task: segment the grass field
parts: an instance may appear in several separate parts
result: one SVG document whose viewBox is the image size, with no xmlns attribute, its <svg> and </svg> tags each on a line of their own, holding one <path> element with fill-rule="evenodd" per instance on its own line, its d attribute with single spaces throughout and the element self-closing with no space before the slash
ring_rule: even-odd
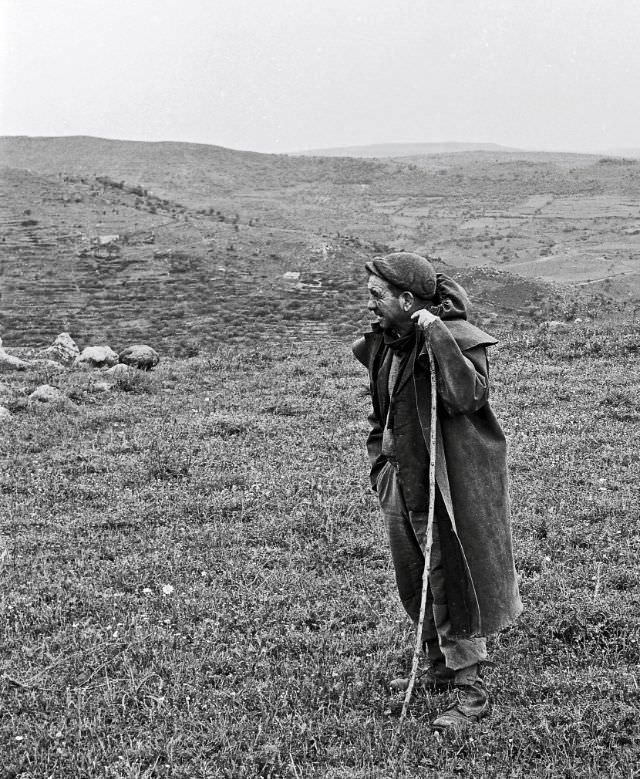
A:
<svg viewBox="0 0 640 779">
<path fill-rule="evenodd" d="M 72 370 L 54 377 L 36 371 L 2 376 L 14 415 L 3 427 L 0 478 L 1 543 L 0 778 L 89 777 L 228 777 L 329 777 L 640 777 L 640 624 L 638 463 L 640 327 L 627 321 L 593 320 L 559 332 L 495 325 L 501 343 L 492 352 L 493 403 L 509 438 L 516 556 L 525 610 L 518 624 L 489 642 L 496 667 L 486 673 L 494 704 L 492 716 L 466 735 L 437 737 L 427 725 L 445 699 L 418 693 L 403 727 L 390 715 L 386 682 L 409 665 L 413 636 L 396 598 L 386 542 L 366 473 L 366 376 L 350 354 L 348 339 L 250 341 L 251 326 L 243 343 L 204 350 L 190 359 L 165 359 L 154 372 L 119 382 L 111 392 L 97 393 L 93 375 Z M 24 401 L 26 393 L 45 380 L 66 391 L 74 406 L 31 408 Z"/>
</svg>

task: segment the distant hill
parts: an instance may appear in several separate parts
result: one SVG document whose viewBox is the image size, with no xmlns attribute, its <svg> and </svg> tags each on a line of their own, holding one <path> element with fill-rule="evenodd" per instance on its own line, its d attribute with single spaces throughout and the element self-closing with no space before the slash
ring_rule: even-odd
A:
<svg viewBox="0 0 640 779">
<path fill-rule="evenodd" d="M 619 148 L 606 150 L 603 154 L 619 157 L 632 158 L 640 158 L 640 148 L 636 147 L 636 148 L 629 147 L 631 148 Z"/>
<path fill-rule="evenodd" d="M 517 152 L 522 150 L 491 143 L 469 143 L 446 142 L 442 143 L 395 143 L 316 149 L 293 152 L 293 154 L 304 156 L 346 157 L 369 158 L 397 158 L 413 156 L 444 154 L 463 152 Z"/>
<path fill-rule="evenodd" d="M 595 294 L 637 299 L 640 286 L 640 163 L 635 160 L 538 152 L 464 151 L 381 159 L 258 154 L 200 144 L 131 142 L 84 137 L 50 138 L 0 137 L 0 335 L 9 344 L 39 342 L 67 329 L 82 342 L 100 338 L 122 346 L 122 339 L 159 339 L 179 345 L 191 340 L 229 340 L 249 327 L 266 338 L 356 332 L 366 321 L 363 264 L 372 254 L 404 248 L 429 255 L 467 283 L 480 323 L 486 310 L 516 317 L 555 298 L 539 280 L 579 284 Z M 486 265 L 492 273 L 479 276 L 472 269 Z"/>
</svg>

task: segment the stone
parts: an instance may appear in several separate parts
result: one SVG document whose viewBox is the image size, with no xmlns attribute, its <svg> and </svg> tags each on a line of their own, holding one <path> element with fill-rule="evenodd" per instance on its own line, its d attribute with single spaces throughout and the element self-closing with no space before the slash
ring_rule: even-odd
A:
<svg viewBox="0 0 640 779">
<path fill-rule="evenodd" d="M 158 364 L 159 360 L 159 355 L 152 347 L 142 344 L 136 344 L 128 347 L 119 354 L 119 362 L 143 370 L 150 370 Z"/>
<path fill-rule="evenodd" d="M 44 384 L 37 387 L 29 396 L 29 403 L 42 403 L 63 404 L 72 403 L 63 392 L 55 387 L 47 384 Z"/>
<path fill-rule="evenodd" d="M 103 381 L 97 381 L 89 385 L 89 391 L 95 393 L 99 393 L 106 392 L 111 390 L 112 386 L 109 382 Z"/>
<path fill-rule="evenodd" d="M 0 372 L 9 372 L 17 370 L 19 371 L 24 370 L 30 367 L 29 363 L 17 357 L 8 354 L 2 346 L 2 342 L 0 338 Z"/>
<path fill-rule="evenodd" d="M 63 332 L 57 336 L 53 344 L 40 352 L 40 356 L 46 358 L 56 361 L 65 365 L 71 365 L 80 354 L 80 350 L 68 332 Z"/>
<path fill-rule="evenodd" d="M 94 346 L 90 347 L 86 347 L 75 360 L 74 365 L 91 368 L 99 368 L 110 367 L 118 363 L 118 354 L 107 346 Z"/>
<path fill-rule="evenodd" d="M 136 369 L 122 363 L 119 363 L 114 366 L 102 371 L 103 374 L 114 378 L 131 375 Z"/>
<path fill-rule="evenodd" d="M 0 422 L 4 422 L 6 420 L 10 419 L 12 415 L 11 414 L 8 408 L 5 407 L 0 405 Z"/>
</svg>

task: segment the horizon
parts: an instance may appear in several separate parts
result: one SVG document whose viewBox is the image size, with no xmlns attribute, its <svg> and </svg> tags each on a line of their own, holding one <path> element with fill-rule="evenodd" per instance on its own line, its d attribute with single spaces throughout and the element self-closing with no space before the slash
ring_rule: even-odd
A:
<svg viewBox="0 0 640 779">
<path fill-rule="evenodd" d="M 455 142 L 490 143 L 526 150 L 590 153 L 640 147 L 640 93 L 630 88 L 640 70 L 640 55 L 634 30 L 640 29 L 640 6 L 630 0 L 620 0 L 613 15 L 597 0 L 560 0 L 550 9 L 515 6 L 508 0 L 462 0 L 451 6 L 412 0 L 393 10 L 380 0 L 353 0 L 345 7 L 336 0 L 309 5 L 290 0 L 180 0 L 165 0 L 160 10 L 152 0 L 97 0 L 89 5 L 79 0 L 0 2 L 0 135 L 42 137 L 86 136 L 130 141 L 199 143 L 262 153 L 279 153 L 396 143 L 444 143 L 453 138 L 491 139 Z"/>
<path fill-rule="evenodd" d="M 491 141 L 414 141 L 377 141 L 359 144 L 342 144 L 320 148 L 291 149 L 273 152 L 265 152 L 252 149 L 228 147 L 218 143 L 164 138 L 152 140 L 142 140 L 133 138 L 111 137 L 104 135 L 73 134 L 57 135 L 31 135 L 23 133 L 19 134 L 0 134 L 0 139 L 55 140 L 87 139 L 101 141 L 128 143 L 194 145 L 225 149 L 229 151 L 271 155 L 289 155 L 293 156 L 314 154 L 320 156 L 325 152 L 363 151 L 387 147 L 418 146 L 460 146 L 479 147 L 475 149 L 466 149 L 457 151 L 494 151 L 498 153 L 545 154 L 571 154 L 589 156 L 605 155 L 620 156 L 627 154 L 640 154 L 640 142 L 635 146 L 612 148 L 589 149 L 549 148 L 518 148 Z M 497 147 L 495 149 L 485 150 L 478 148 L 485 146 Z M 457 153 L 453 148 L 450 153 Z M 444 151 L 436 153 L 448 153 Z"/>
</svg>

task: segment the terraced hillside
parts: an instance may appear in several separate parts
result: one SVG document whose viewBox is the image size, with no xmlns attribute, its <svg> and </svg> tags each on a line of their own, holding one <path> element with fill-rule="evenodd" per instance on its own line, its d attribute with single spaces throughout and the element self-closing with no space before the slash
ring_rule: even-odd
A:
<svg viewBox="0 0 640 779">
<path fill-rule="evenodd" d="M 119 142 L 87 138 L 0 138 L 4 197 L 0 204 L 1 333 L 12 345 L 39 342 L 67 329 L 80 341 L 153 338 L 187 352 L 196 343 L 239 338 L 249 325 L 257 338 L 280 338 L 295 330 L 297 337 L 352 333 L 362 325 L 362 260 L 387 247 L 416 249 L 442 259 L 453 274 L 462 273 L 476 299 L 480 319 L 488 312 L 557 314 L 564 295 L 541 289 L 536 278 L 580 283 L 600 299 L 634 296 L 640 284 L 640 166 L 636 162 L 572 156 L 481 152 L 451 154 L 390 161 L 264 155 L 193 144 Z M 501 273 L 506 269 L 531 280 L 523 282 Z M 480 276 L 470 268 L 487 265 Z"/>
<path fill-rule="evenodd" d="M 317 236 L 302 230 L 268 228 L 242 222 L 236 215 L 211 210 L 199 211 L 149 195 L 141 186 L 122 186 L 110 179 L 38 174 L 22 170 L 4 169 L 3 176 L 7 195 L 0 204 L 1 226 L 0 261 L 3 338 L 14 345 L 39 343 L 66 329 L 81 341 L 104 340 L 115 343 L 142 337 L 189 350 L 198 344 L 244 339 L 248 327 L 259 337 L 280 338 L 294 328 L 299 338 L 314 337 L 317 332 L 353 325 L 362 317 L 362 296 L 352 296 L 352 304 L 343 305 L 344 291 L 361 287 L 363 257 L 369 255 L 354 241 Z"/>
</svg>

